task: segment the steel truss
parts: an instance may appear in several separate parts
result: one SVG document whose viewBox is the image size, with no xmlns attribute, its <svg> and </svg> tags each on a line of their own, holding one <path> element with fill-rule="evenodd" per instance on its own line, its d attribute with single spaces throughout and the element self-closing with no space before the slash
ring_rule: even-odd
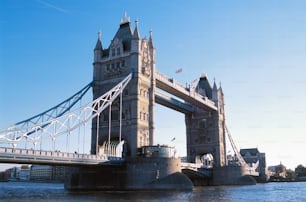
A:
<svg viewBox="0 0 306 202">
<path fill-rule="evenodd" d="M 3 134 L 14 133 L 16 132 L 14 131 L 24 131 L 24 129 L 27 129 L 43 123 L 46 123 L 51 120 L 61 116 L 70 110 L 79 102 L 92 86 L 92 82 L 86 85 L 86 86 L 76 93 L 64 101 L 57 105 L 39 114 L 27 119 L 14 124 L 4 129 L 0 130 L 0 138 L 1 138 Z M 30 136 L 31 132 L 36 132 L 34 131 L 28 131 L 28 132 Z M 18 138 L 20 137 L 15 137 Z"/>
<path fill-rule="evenodd" d="M 88 90 L 92 86 L 92 82 L 76 94 L 58 105 L 38 115 L 9 127 L 5 130 L 0 132 L 0 143 L 6 143 L 10 144 L 16 149 L 17 144 L 25 141 L 33 143 L 35 150 L 38 142 L 42 141 L 43 136 L 51 138 L 52 142 L 55 143 L 56 138 L 64 134 L 68 135 L 75 129 L 84 125 L 96 117 L 99 116 L 102 111 L 111 105 L 114 100 L 120 95 L 122 95 L 123 90 L 132 78 L 132 74 L 131 73 L 118 84 L 110 90 L 95 100 L 71 112 L 67 113 L 71 108 Z"/>
</svg>

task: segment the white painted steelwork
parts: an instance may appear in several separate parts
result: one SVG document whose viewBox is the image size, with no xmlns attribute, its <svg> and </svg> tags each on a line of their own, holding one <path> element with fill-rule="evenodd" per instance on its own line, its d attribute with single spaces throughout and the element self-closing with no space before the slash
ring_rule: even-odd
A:
<svg viewBox="0 0 306 202">
<path fill-rule="evenodd" d="M 132 78 L 132 74 L 130 74 L 125 78 L 118 84 L 110 90 L 103 95 L 91 102 L 75 110 L 57 117 L 32 125 L 28 124 L 24 124 L 20 127 L 15 125 L 9 127 L 5 130 L 1 131 L 0 136 L 0 143 L 5 143 L 12 145 L 15 150 L 20 142 L 31 142 L 36 150 L 37 144 L 43 141 L 43 139 L 51 139 L 54 146 L 56 138 L 62 135 L 66 134 L 67 138 L 66 147 L 69 147 L 69 137 L 70 133 L 74 130 L 90 121 L 94 118 L 100 115 L 101 112 L 108 107 L 111 106 L 112 102 L 121 94 L 122 94 L 123 90 Z M 29 118 L 29 122 L 33 122 Z M 55 151 L 55 147 L 53 147 L 53 151 Z M 65 149 L 69 152 L 69 148 Z"/>
</svg>

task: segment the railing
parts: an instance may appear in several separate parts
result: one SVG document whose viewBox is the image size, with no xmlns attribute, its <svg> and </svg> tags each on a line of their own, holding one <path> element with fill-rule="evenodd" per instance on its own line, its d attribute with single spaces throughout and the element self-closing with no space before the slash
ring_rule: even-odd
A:
<svg viewBox="0 0 306 202">
<path fill-rule="evenodd" d="M 28 149 L 6 148 L 0 148 L 0 162 L 25 163 L 39 163 L 44 162 L 47 164 L 59 163 L 64 164 L 97 164 L 105 162 L 112 160 L 112 161 L 117 160 L 122 160 L 122 158 L 114 157 L 103 155 L 77 154 L 79 153 L 70 153 L 55 151 L 44 151 Z"/>
</svg>

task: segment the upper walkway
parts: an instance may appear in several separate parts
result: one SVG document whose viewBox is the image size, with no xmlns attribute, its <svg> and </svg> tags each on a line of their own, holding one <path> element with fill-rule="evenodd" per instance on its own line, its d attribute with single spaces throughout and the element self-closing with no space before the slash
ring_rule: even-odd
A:
<svg viewBox="0 0 306 202">
<path fill-rule="evenodd" d="M 156 71 L 155 73 L 156 87 L 167 92 L 180 98 L 193 105 L 206 110 L 217 110 L 217 107 L 216 107 L 214 102 L 196 92 L 195 88 L 190 87 L 190 88 L 185 87 L 173 79 L 169 78 L 165 75 L 161 73 Z"/>
</svg>

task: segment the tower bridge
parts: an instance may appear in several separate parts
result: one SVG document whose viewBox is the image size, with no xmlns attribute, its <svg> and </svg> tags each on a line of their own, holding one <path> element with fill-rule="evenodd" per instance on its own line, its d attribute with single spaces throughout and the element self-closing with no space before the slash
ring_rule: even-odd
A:
<svg viewBox="0 0 306 202">
<path fill-rule="evenodd" d="M 99 167 L 89 171 L 82 168 L 76 168 L 70 176 L 70 180 L 67 186 L 71 189 L 85 187 L 97 188 L 98 184 L 123 189 L 127 188 L 136 189 L 143 187 L 151 188 L 156 187 L 161 188 L 162 182 L 169 181 L 173 173 L 180 172 L 185 169 L 194 176 L 203 176 L 203 173 L 211 173 L 211 184 L 236 184 L 238 178 L 245 175 L 258 175 L 255 169 L 248 166 L 237 151 L 238 161 L 237 166 L 229 168 L 226 153 L 226 137 L 228 133 L 232 146 L 236 148 L 225 123 L 224 95 L 221 87 L 217 88 L 215 81 L 212 87 L 206 75 L 201 76 L 196 87 L 185 87 L 178 82 L 157 71 L 155 57 L 156 52 L 151 31 L 149 39 L 141 38 L 137 20 L 133 30 L 129 18 L 125 16 L 109 46 L 104 48 L 101 41 L 101 33 L 99 33 L 96 45 L 94 49 L 93 74 L 93 81 L 73 96 L 52 108 L 27 120 L 19 122 L 0 131 L 0 162 L 67 165 L 95 165 Z M 153 158 L 153 152 L 166 151 L 166 148 L 158 146 L 158 150 L 154 149 L 154 107 L 156 103 L 160 104 L 185 114 L 187 153 L 187 164 L 180 166 L 180 161 L 172 155 L 168 158 Z M 84 128 L 91 123 L 91 147 L 90 154 L 73 153 L 69 152 L 70 139 L 77 139 L 80 143 L 81 130 L 84 130 L 83 139 L 88 138 Z M 199 165 L 196 160 L 210 154 L 213 158 L 213 168 L 203 172 L 203 164 Z M 80 101 L 92 86 L 93 101 L 75 110 L 76 103 Z M 61 137 L 66 137 L 66 152 L 59 152 L 56 147 Z M 152 158 L 139 158 L 139 148 L 146 148 L 142 151 L 152 152 Z M 114 183 L 105 185 L 101 182 L 107 180 L 109 176 L 121 176 Z M 92 179 L 98 171 L 100 181 L 93 183 L 84 179 L 86 178 Z M 127 162 L 124 166 L 113 168 L 109 166 L 123 161 Z M 41 146 L 43 141 L 48 141 L 49 150 Z M 180 175 L 175 177 L 182 180 L 185 178 Z M 101 166 L 108 161 L 108 167 Z M 31 143 L 32 149 L 26 147 Z M 176 186 L 172 184 L 167 187 Z"/>
</svg>

